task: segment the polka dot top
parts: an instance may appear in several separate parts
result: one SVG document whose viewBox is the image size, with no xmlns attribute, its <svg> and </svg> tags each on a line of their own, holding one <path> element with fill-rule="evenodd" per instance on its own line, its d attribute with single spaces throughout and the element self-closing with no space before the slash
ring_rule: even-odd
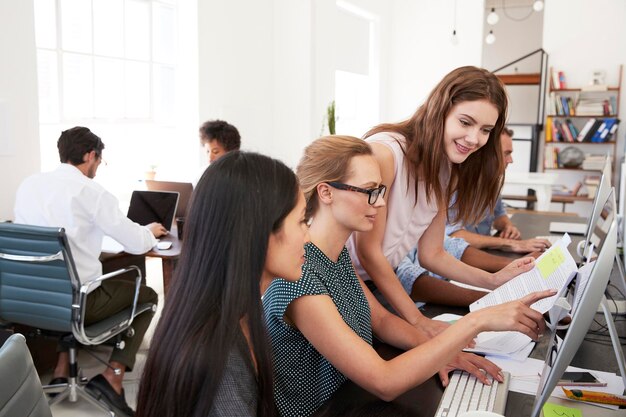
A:
<svg viewBox="0 0 626 417">
<path fill-rule="evenodd" d="M 263 302 L 268 330 L 271 339 L 274 364 L 274 387 L 276 404 L 282 416 L 309 416 L 333 394 L 347 378 L 342 374 L 313 347 L 299 330 L 285 322 L 283 318 L 287 308 L 293 300 L 306 295 L 326 295 L 330 296 L 346 324 L 371 346 L 372 342 L 371 315 L 369 305 L 356 276 L 347 249 L 344 247 L 336 263 L 330 260 L 321 250 L 311 243 L 305 244 L 306 260 L 301 278 L 296 283 L 277 278 L 273 281 L 264 295 Z"/>
</svg>

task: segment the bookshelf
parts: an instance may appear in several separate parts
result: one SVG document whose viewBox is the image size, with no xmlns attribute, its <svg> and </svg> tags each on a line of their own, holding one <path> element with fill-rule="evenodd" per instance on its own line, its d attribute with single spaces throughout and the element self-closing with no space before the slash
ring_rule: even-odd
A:
<svg viewBox="0 0 626 417">
<path fill-rule="evenodd" d="M 616 143 L 618 135 L 617 130 L 620 122 L 618 118 L 622 79 L 623 65 L 619 65 L 618 85 L 571 86 L 566 83 L 566 72 L 549 69 L 549 87 L 546 99 L 546 112 L 543 149 L 543 172 L 556 172 L 559 176 L 558 183 L 571 187 L 578 181 L 585 183 L 587 177 L 598 176 L 602 166 L 600 159 L 609 153 L 612 157 L 614 170 L 616 165 Z M 575 201 L 592 201 L 593 199 L 580 196 Z M 566 185 L 567 179 L 574 183 Z M 589 188 L 593 187 L 591 179 Z M 576 148 L 572 149 L 563 150 L 569 147 Z"/>
</svg>

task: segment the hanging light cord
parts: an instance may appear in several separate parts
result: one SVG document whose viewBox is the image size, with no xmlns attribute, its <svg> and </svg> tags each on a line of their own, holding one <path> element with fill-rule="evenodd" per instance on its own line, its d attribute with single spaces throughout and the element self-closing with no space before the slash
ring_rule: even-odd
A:
<svg viewBox="0 0 626 417">
<path fill-rule="evenodd" d="M 453 26 L 453 34 L 455 34 L 456 36 L 457 22 L 457 0 L 454 0 L 454 7 Z"/>
</svg>

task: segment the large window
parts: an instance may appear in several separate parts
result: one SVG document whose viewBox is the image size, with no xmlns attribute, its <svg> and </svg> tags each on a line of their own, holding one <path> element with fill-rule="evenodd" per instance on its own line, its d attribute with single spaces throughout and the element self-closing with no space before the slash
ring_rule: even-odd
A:
<svg viewBox="0 0 626 417">
<path fill-rule="evenodd" d="M 52 169 L 59 163 L 56 142 L 61 130 L 78 125 L 87 126 L 103 139 L 106 146 L 104 156 L 108 166 L 98 171 L 98 180 L 121 194 L 125 193 L 124 188 L 135 188 L 143 173 L 151 167 L 171 167 L 181 146 L 173 142 L 179 134 L 177 113 L 185 103 L 177 103 L 178 40 L 176 0 L 35 0 L 35 17 L 38 71 L 42 171 Z M 178 161 L 179 166 L 191 165 L 183 161 Z M 196 143 L 196 138 L 188 138 L 188 143 Z"/>
</svg>

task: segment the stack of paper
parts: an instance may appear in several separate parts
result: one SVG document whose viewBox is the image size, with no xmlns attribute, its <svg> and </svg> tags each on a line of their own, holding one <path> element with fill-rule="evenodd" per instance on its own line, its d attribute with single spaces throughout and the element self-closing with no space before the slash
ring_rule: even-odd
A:
<svg viewBox="0 0 626 417">
<path fill-rule="evenodd" d="M 463 351 L 482 354 L 506 357 L 518 361 L 523 361 L 528 357 L 535 344 L 529 337 L 519 332 L 508 331 L 506 332 L 481 332 L 475 339 L 476 344 L 474 348 L 467 348 Z M 456 321 L 463 316 L 452 314 L 442 314 L 432 319 L 451 323 Z"/>
</svg>

